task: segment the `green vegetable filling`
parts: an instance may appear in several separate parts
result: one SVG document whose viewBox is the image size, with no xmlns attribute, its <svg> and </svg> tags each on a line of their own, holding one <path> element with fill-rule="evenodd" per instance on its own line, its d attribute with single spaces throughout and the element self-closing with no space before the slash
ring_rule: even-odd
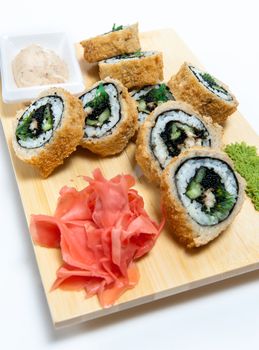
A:
<svg viewBox="0 0 259 350">
<path fill-rule="evenodd" d="M 204 167 L 201 167 L 196 173 L 195 177 L 192 179 L 187 188 L 186 195 L 192 200 L 197 198 L 201 196 L 202 192 L 202 188 L 201 184 L 200 184 L 204 177 L 206 173 L 206 171 Z"/>
<path fill-rule="evenodd" d="M 30 133 L 29 127 L 32 121 L 31 114 L 23 118 L 24 119 L 20 122 L 19 123 L 16 130 L 16 134 L 17 138 L 23 141 L 26 141 L 27 138 L 31 136 L 31 131 Z"/>
<path fill-rule="evenodd" d="M 178 156 L 184 148 L 189 148 L 188 144 L 186 144 L 187 140 L 192 141 L 194 146 L 198 139 L 204 140 L 208 135 L 207 131 L 202 129 L 202 130 L 195 128 L 183 123 L 174 121 L 171 121 L 166 124 L 164 131 L 160 135 L 164 142 L 167 147 L 168 152 L 171 157 Z"/>
<path fill-rule="evenodd" d="M 222 184 L 216 191 L 216 198 L 218 199 L 214 208 L 214 212 L 219 212 L 224 215 L 230 211 L 234 205 L 236 201 L 235 197 L 225 190 L 224 186 Z"/>
<path fill-rule="evenodd" d="M 187 196 L 192 200 L 193 200 L 201 196 L 202 192 L 202 188 L 200 184 L 194 181 L 192 181 L 188 186 L 186 193 Z"/>
<path fill-rule="evenodd" d="M 204 81 L 206 81 L 211 88 L 218 91 L 228 94 L 228 92 L 221 86 L 217 83 L 214 77 L 213 77 L 208 73 L 202 73 L 201 75 Z"/>
<path fill-rule="evenodd" d="M 247 194 L 250 198 L 256 210 L 259 210 L 259 157 L 257 153 L 256 147 L 247 145 L 244 141 L 240 143 L 236 143 L 230 144 L 226 146 L 225 151 L 234 163 L 235 168 L 238 173 L 245 179 L 247 184 L 246 189 Z"/>
<path fill-rule="evenodd" d="M 195 200 L 201 204 L 202 204 L 201 210 L 211 215 L 216 216 L 219 220 L 225 218 L 233 207 L 237 199 L 226 190 L 224 185 L 221 181 L 220 176 L 212 169 L 204 167 L 200 167 L 196 172 L 195 176 L 191 180 L 188 185 L 185 194 L 191 201 Z"/>
<path fill-rule="evenodd" d="M 141 50 L 137 50 L 139 51 L 134 52 L 136 53 L 128 54 L 128 57 L 133 57 L 131 58 L 136 57 L 143 57 L 144 56 L 144 52 L 141 52 Z M 126 56 L 127 58 L 127 55 Z"/>
<path fill-rule="evenodd" d="M 45 132 L 49 130 L 53 127 L 53 120 L 51 112 L 51 108 L 50 105 L 46 105 L 46 107 L 43 114 L 43 119 L 42 128 Z"/>
<path fill-rule="evenodd" d="M 202 74 L 201 74 L 203 79 L 210 85 L 215 85 L 217 84 L 214 77 L 213 77 L 208 73 L 204 73 Z"/>
<path fill-rule="evenodd" d="M 116 26 L 116 24 L 113 24 L 112 31 L 112 32 L 122 30 L 123 29 L 123 25 Z"/>
<path fill-rule="evenodd" d="M 178 139 L 181 135 L 181 131 L 179 127 L 178 128 L 177 124 L 173 123 L 175 124 L 172 124 L 171 132 L 170 136 L 170 140 L 174 141 L 174 140 Z"/>
<path fill-rule="evenodd" d="M 149 90 L 147 94 L 141 97 L 141 99 L 137 101 L 138 105 L 138 110 L 139 112 L 143 112 L 148 114 L 152 112 L 159 104 L 166 102 L 170 100 L 174 100 L 174 98 L 168 87 L 164 84 L 160 84 L 159 87 L 155 87 L 150 90 Z"/>
<path fill-rule="evenodd" d="M 100 84 L 96 90 L 96 93 L 94 99 L 89 102 L 85 105 L 85 109 L 88 108 L 90 109 L 90 112 L 87 117 L 85 123 L 90 126 L 96 126 L 100 127 L 101 126 L 106 122 L 108 121 L 111 115 L 110 103 L 109 99 L 109 95 L 105 90 L 103 84 Z"/>
<path fill-rule="evenodd" d="M 50 130 L 53 128 L 54 119 L 52 111 L 51 104 L 47 103 L 47 104 L 42 106 L 28 114 L 19 121 L 16 130 L 16 136 L 18 140 L 26 141 L 29 138 L 35 139 L 41 134 Z"/>
<path fill-rule="evenodd" d="M 145 100 L 143 99 L 141 99 L 137 101 L 138 107 L 138 111 L 140 112 L 144 112 L 149 113 L 147 109 L 147 105 Z"/>
<path fill-rule="evenodd" d="M 161 84 L 158 88 L 156 87 L 155 87 L 149 91 L 145 97 L 145 100 L 148 102 L 165 102 L 172 99 L 172 94 L 169 89 L 165 84 Z"/>
<path fill-rule="evenodd" d="M 135 58 L 139 58 L 144 57 L 144 52 L 143 52 L 140 50 L 137 51 L 133 53 L 126 54 L 122 54 L 118 56 L 116 56 L 113 58 L 122 59 Z"/>
</svg>

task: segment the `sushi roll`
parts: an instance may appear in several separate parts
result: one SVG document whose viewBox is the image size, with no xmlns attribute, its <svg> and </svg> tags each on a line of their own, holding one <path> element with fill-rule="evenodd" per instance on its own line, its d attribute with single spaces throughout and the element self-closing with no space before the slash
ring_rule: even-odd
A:
<svg viewBox="0 0 259 350">
<path fill-rule="evenodd" d="M 161 180 L 161 190 L 163 205 L 165 209 L 167 220 L 171 228 L 173 233 L 179 241 L 189 248 L 194 247 L 198 247 L 206 244 L 215 238 L 231 224 L 241 208 L 244 198 L 244 184 L 243 180 L 234 170 L 233 164 L 226 154 L 216 150 L 205 148 L 194 148 L 184 152 L 178 157 L 172 160 L 163 172 Z"/>
<path fill-rule="evenodd" d="M 159 184 L 161 176 L 163 170 L 173 158 L 178 156 L 184 150 L 196 146 L 202 146 L 215 148 L 219 148 L 221 144 L 221 127 L 213 124 L 210 118 L 203 117 L 196 112 L 187 104 L 183 102 L 169 101 L 158 107 L 154 110 L 152 114 L 147 117 L 146 120 L 138 132 L 136 152 L 136 159 L 147 178 L 151 181 Z"/>
<path fill-rule="evenodd" d="M 170 79 L 168 85 L 174 92 L 175 98 L 186 102 L 193 106 L 197 111 L 203 115 L 210 116 L 214 122 L 223 125 L 229 116 L 237 110 L 238 103 L 234 95 L 230 92 L 228 87 L 224 84 L 206 72 L 205 72 L 189 63 L 184 62 L 177 74 Z"/>
<path fill-rule="evenodd" d="M 167 86 L 163 83 L 160 84 L 150 85 L 131 92 L 131 95 L 137 104 L 138 114 L 138 126 L 140 126 L 145 120 L 148 115 L 159 105 L 170 100 L 175 100 L 173 95 Z"/>
<path fill-rule="evenodd" d="M 97 62 L 108 58 L 122 54 L 135 52 L 140 50 L 140 45 L 138 31 L 138 23 L 128 26 L 119 26 L 113 25 L 112 31 L 96 37 L 82 41 L 81 44 L 84 50 L 84 56 L 85 60 L 91 63 Z"/>
<path fill-rule="evenodd" d="M 127 89 L 118 81 L 108 78 L 98 82 L 81 96 L 80 99 L 82 101 L 84 110 L 86 114 L 83 137 L 81 141 L 81 146 L 88 149 L 94 153 L 104 156 L 120 153 L 124 149 L 131 138 L 135 133 L 137 126 L 137 110 L 135 102 L 130 96 Z"/>
<path fill-rule="evenodd" d="M 142 87 L 146 85 L 150 85 L 155 84 L 162 80 L 163 80 L 163 58 L 162 53 L 153 51 L 137 51 L 137 52 L 129 54 L 122 55 L 110 58 L 99 62 L 99 73 L 102 80 L 106 77 L 109 77 L 120 80 L 128 89 Z"/>
<path fill-rule="evenodd" d="M 70 155 L 76 148 L 79 144 L 83 135 L 84 113 L 81 102 L 74 96 L 62 89 L 58 88 L 52 88 L 40 94 L 42 95 L 23 111 L 18 112 L 14 135 L 12 140 L 14 150 L 18 158 L 27 163 L 33 165 L 38 168 L 39 172 L 42 177 L 48 177 L 57 166 L 63 163 L 64 159 Z"/>
</svg>

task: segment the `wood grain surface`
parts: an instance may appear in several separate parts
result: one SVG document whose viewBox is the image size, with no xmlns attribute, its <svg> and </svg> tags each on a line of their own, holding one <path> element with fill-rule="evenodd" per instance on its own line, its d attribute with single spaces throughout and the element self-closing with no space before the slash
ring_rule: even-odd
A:
<svg viewBox="0 0 259 350">
<path fill-rule="evenodd" d="M 61 264 L 61 257 L 58 249 L 50 249 L 33 246 L 53 321 L 56 326 L 67 325 L 99 317 L 207 284 L 221 280 L 259 268 L 259 213 L 255 211 L 253 206 L 247 197 L 240 213 L 226 232 L 206 247 L 191 251 L 187 251 L 174 240 L 166 226 L 151 253 L 138 262 L 141 276 L 139 283 L 135 288 L 126 292 L 113 307 L 106 309 L 101 308 L 96 297 L 86 299 L 84 291 L 80 292 L 72 292 L 57 290 L 49 292 L 51 286 L 55 278 L 56 270 Z M 7 105 L 0 102 L 0 109 L 1 119 L 23 205 L 26 218 L 29 224 L 30 214 L 53 214 L 56 204 L 60 188 L 65 185 L 74 186 L 79 190 L 87 184 L 77 175 L 91 175 L 92 170 L 98 167 L 102 170 L 105 176 L 109 178 L 119 173 L 130 173 L 136 176 L 139 174 L 134 157 L 135 146 L 131 142 L 123 153 L 117 156 L 101 159 L 87 151 L 80 148 L 61 166 L 47 179 L 41 179 L 36 170 L 20 161 L 15 155 L 11 146 L 12 124 L 17 110 L 23 106 L 19 105 Z M 164 57 L 164 73 L 166 81 L 177 71 L 183 61 L 190 61 L 199 66 L 202 66 L 188 48 L 172 29 L 141 33 L 142 49 L 162 50 Z M 237 112 L 229 119 L 224 132 L 224 144 L 243 140 L 259 148 L 259 139 L 241 114 Z M 160 220 L 160 198 L 159 191 L 140 176 L 135 187 L 144 198 L 146 209 L 153 219 Z M 77 45 L 78 57 L 87 88 L 98 79 L 98 71 L 96 66 L 87 64 L 83 61 L 81 48 Z"/>
</svg>

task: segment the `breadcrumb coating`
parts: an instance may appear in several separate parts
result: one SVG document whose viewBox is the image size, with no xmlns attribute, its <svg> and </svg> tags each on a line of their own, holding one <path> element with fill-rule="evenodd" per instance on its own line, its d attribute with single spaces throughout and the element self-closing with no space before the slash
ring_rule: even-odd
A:
<svg viewBox="0 0 259 350">
<path fill-rule="evenodd" d="M 202 117 L 198 112 L 194 111 L 192 107 L 186 103 L 179 101 L 169 101 L 157 107 L 146 119 L 144 123 L 140 128 L 138 132 L 137 140 L 136 145 L 136 159 L 138 164 L 139 164 L 148 180 L 155 183 L 159 185 L 162 173 L 162 169 L 158 161 L 155 157 L 150 146 L 150 137 L 152 129 L 155 126 L 158 116 L 170 110 L 176 109 L 182 110 L 188 114 L 197 116 L 205 125 L 210 135 L 211 139 L 211 147 L 216 148 L 221 148 L 222 127 L 212 122 L 211 118 L 206 117 Z"/>
<path fill-rule="evenodd" d="M 127 53 L 132 53 L 140 50 L 140 44 L 138 30 L 138 24 L 136 23 L 121 30 L 115 31 L 110 32 L 96 37 L 81 41 L 80 45 L 81 44 L 84 50 L 84 56 L 85 60 L 91 63 L 97 62 L 108 58 Z"/>
<path fill-rule="evenodd" d="M 195 76 L 189 67 L 190 63 L 185 62 L 180 68 L 176 75 L 172 76 L 168 83 L 169 88 L 170 88 L 177 100 L 181 100 L 186 102 L 193 106 L 197 111 L 203 115 L 206 115 L 212 118 L 213 122 L 215 122 L 223 126 L 228 117 L 236 111 L 238 104 L 238 102 L 233 94 L 231 94 L 228 87 L 224 84 L 218 80 L 217 81 L 232 97 L 232 101 L 226 101 L 219 97 L 215 94 L 206 88 Z"/>
<path fill-rule="evenodd" d="M 220 151 L 207 148 L 196 147 L 184 152 L 179 156 L 172 160 L 163 172 L 161 178 L 161 192 L 163 207 L 165 208 L 167 221 L 171 229 L 172 234 L 176 237 L 178 241 L 188 248 L 203 246 L 214 239 L 228 227 L 232 222 L 241 209 L 244 199 L 244 189 L 245 185 L 243 180 L 236 172 L 235 174 L 239 185 L 238 198 L 234 207 L 228 218 L 213 226 L 201 226 L 190 217 L 178 196 L 174 177 L 176 172 L 181 164 L 188 159 L 201 156 L 212 157 L 222 160 L 229 165 L 232 170 L 234 169 L 233 164 L 226 154 Z"/>
<path fill-rule="evenodd" d="M 60 88 L 52 88 L 45 91 L 39 96 L 39 98 L 50 95 L 56 95 L 62 97 L 64 104 L 64 109 L 60 125 L 57 129 L 53 131 L 53 135 L 49 142 L 42 147 L 31 149 L 24 148 L 19 145 L 16 139 L 15 132 L 19 119 L 26 109 L 18 112 L 17 115 L 17 120 L 15 124 L 14 134 L 12 142 L 14 150 L 18 158 L 27 163 L 36 167 L 43 178 L 45 178 L 49 176 L 57 166 L 61 165 L 68 156 L 74 151 L 75 151 L 81 140 L 83 135 L 84 113 L 81 101 L 66 91 Z"/>
<path fill-rule="evenodd" d="M 103 61 L 99 62 L 99 70 L 100 78 L 103 79 L 108 76 L 112 78 L 120 80 L 128 89 L 142 87 L 146 85 L 152 85 L 157 83 L 163 80 L 163 58 L 162 53 L 159 52 L 152 55 L 144 57 L 133 59 L 123 59 L 117 62 L 113 63 L 107 63 Z"/>
<path fill-rule="evenodd" d="M 111 83 L 115 85 L 118 90 L 119 100 L 121 108 L 121 119 L 112 130 L 110 134 L 106 136 L 105 135 L 99 138 L 87 138 L 83 137 L 81 141 L 81 146 L 88 149 L 93 152 L 103 157 L 120 153 L 127 145 L 129 141 L 133 136 L 137 129 L 137 116 L 138 116 L 136 104 L 133 98 L 129 94 L 127 89 L 118 81 L 110 78 L 106 78 L 105 80 L 98 82 L 85 92 L 90 91 L 101 83 Z"/>
</svg>

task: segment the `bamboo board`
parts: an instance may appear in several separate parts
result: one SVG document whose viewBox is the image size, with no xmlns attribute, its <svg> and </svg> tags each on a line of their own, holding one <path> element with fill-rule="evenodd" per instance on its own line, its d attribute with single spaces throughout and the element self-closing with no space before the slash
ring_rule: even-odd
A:
<svg viewBox="0 0 259 350">
<path fill-rule="evenodd" d="M 72 292 L 57 290 L 50 293 L 49 290 L 55 278 L 56 269 L 62 264 L 59 250 L 33 246 L 54 325 L 61 326 L 96 318 L 194 288 L 224 279 L 259 268 L 259 213 L 255 211 L 249 199 L 247 197 L 240 213 L 227 231 L 209 245 L 191 252 L 187 251 L 172 238 L 169 231 L 165 228 L 150 254 L 138 262 L 141 276 L 139 284 L 133 289 L 125 293 L 112 308 L 101 309 L 96 297 L 86 299 L 84 292 Z M 59 189 L 65 185 L 75 186 L 78 190 L 86 184 L 78 175 L 90 175 L 93 169 L 100 167 L 104 174 L 109 178 L 119 173 L 128 173 L 135 174 L 136 168 L 134 157 L 135 146 L 131 143 L 124 152 L 116 157 L 101 159 L 83 150 L 79 149 L 60 167 L 47 179 L 41 179 L 33 168 L 16 158 L 11 146 L 12 122 L 17 109 L 21 107 L 17 105 L 7 105 L 0 103 L 0 114 L 27 221 L 29 222 L 30 214 L 52 214 L 55 208 Z M 142 48 L 160 50 L 164 53 L 164 73 L 166 81 L 176 72 L 184 60 L 200 65 L 198 61 L 172 29 L 145 33 L 141 35 Z M 236 112 L 234 116 L 230 118 L 224 133 L 224 144 L 242 140 L 259 147 L 259 138 L 240 113 Z M 159 204 L 159 191 L 146 182 L 144 178 L 139 178 L 135 187 L 145 199 L 145 206 L 149 214 L 155 219 L 159 220 L 160 215 Z M 96 66 L 87 64 L 83 61 L 81 48 L 77 47 L 80 64 L 85 77 L 86 85 L 89 86 L 98 79 Z"/>
</svg>

